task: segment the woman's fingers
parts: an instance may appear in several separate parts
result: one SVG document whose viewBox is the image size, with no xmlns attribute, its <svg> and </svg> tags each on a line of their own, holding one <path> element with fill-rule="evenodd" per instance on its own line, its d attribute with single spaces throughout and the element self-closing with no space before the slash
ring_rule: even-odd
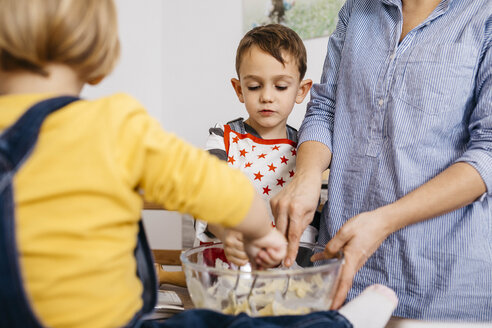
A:
<svg viewBox="0 0 492 328">
<path fill-rule="evenodd" d="M 339 281 L 336 288 L 337 288 L 335 295 L 332 302 L 331 309 L 335 310 L 341 307 L 343 304 L 352 285 L 354 277 L 359 268 L 352 263 L 353 261 L 349 258 L 348 260 L 347 257 L 343 266 L 342 265 L 342 270 L 340 276 Z"/>
<path fill-rule="evenodd" d="M 325 245 L 325 249 L 321 252 L 315 254 L 311 257 L 311 261 L 314 262 L 320 260 L 329 259 L 338 256 L 339 252 L 344 249 L 343 248 L 350 240 L 352 236 L 347 233 L 347 229 L 344 225 L 335 236 Z"/>
<path fill-rule="evenodd" d="M 297 219 L 291 218 L 288 229 L 287 238 L 288 242 L 287 249 L 287 253 L 286 257 L 284 261 L 285 266 L 290 267 L 295 261 L 298 252 L 300 239 L 301 236 L 305 227 L 301 225 Z"/>
<path fill-rule="evenodd" d="M 384 229 L 384 218 L 380 216 L 377 212 L 364 212 L 348 220 L 326 246 L 324 252 L 317 254 L 312 257 L 312 261 L 335 257 L 340 250 L 343 250 L 344 260 L 339 282 L 332 304 L 332 309 L 337 309 L 343 304 L 352 285 L 354 276 L 367 260 L 376 250 L 387 236 L 390 233 Z"/>
<path fill-rule="evenodd" d="M 298 251 L 300 239 L 307 225 L 311 222 L 314 215 L 314 210 L 302 202 L 299 202 L 289 198 L 289 201 L 284 200 L 272 202 L 273 206 L 276 206 L 276 229 L 288 238 L 287 254 L 284 263 L 287 266 L 291 266 L 295 261 Z"/>
<path fill-rule="evenodd" d="M 287 231 L 288 223 L 288 209 L 286 205 L 284 205 L 283 200 L 279 199 L 279 197 L 282 196 L 278 194 L 270 200 L 271 210 L 272 208 L 272 213 L 275 217 L 275 221 L 276 229 L 280 232 L 285 236 Z"/>
<path fill-rule="evenodd" d="M 287 254 L 284 263 L 288 267 L 293 264 L 297 255 L 300 238 L 308 224 L 312 221 L 318 204 L 320 192 L 321 180 L 321 174 L 296 175 L 293 180 L 275 196 L 270 201 L 272 212 L 276 219 L 276 227 L 288 240 Z"/>
</svg>

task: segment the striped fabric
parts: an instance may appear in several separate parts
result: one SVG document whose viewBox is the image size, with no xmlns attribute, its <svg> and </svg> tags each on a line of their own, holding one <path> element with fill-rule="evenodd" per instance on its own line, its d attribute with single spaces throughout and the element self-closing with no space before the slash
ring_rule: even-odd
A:
<svg viewBox="0 0 492 328">
<path fill-rule="evenodd" d="M 320 232 L 320 243 L 325 244 L 349 218 L 359 213 L 371 210 L 395 201 L 429 180 L 454 163 L 460 161 L 469 163 L 480 173 L 489 191 L 471 205 L 433 219 L 401 229 L 390 236 L 356 275 L 349 299 L 354 297 L 370 284 L 381 283 L 395 290 L 399 298 L 399 305 L 393 315 L 409 318 L 492 321 L 492 0 L 444 0 L 424 22 L 415 28 L 399 43 L 402 21 L 401 0 L 348 0 L 340 12 L 337 29 L 330 38 L 321 83 L 313 86 L 306 116 L 300 129 L 299 143 L 314 139 L 325 144 L 333 151 L 329 184 L 329 197 L 324 209 Z"/>
</svg>

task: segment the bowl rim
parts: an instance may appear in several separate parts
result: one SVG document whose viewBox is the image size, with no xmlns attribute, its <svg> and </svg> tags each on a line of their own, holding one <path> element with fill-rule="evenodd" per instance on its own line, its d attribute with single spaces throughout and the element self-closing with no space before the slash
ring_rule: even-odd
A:
<svg viewBox="0 0 492 328">
<path fill-rule="evenodd" d="M 284 277 L 287 275 L 291 276 L 294 275 L 305 275 L 322 272 L 327 269 L 333 269 L 338 267 L 338 271 L 344 262 L 344 254 L 340 251 L 336 257 L 322 261 L 327 262 L 327 263 L 311 267 L 294 269 L 278 270 L 259 270 L 243 271 L 223 268 L 209 267 L 194 263 L 187 259 L 189 255 L 197 253 L 202 250 L 208 248 L 220 248 L 224 244 L 221 242 L 211 244 L 203 245 L 190 248 L 182 252 L 180 256 L 180 259 L 184 267 L 189 267 L 197 271 L 217 274 L 237 276 L 238 275 L 256 275 L 261 279 L 262 277 L 271 278 L 279 276 Z M 299 247 L 314 248 L 320 252 L 324 250 L 323 246 L 314 243 L 300 242 Z"/>
</svg>

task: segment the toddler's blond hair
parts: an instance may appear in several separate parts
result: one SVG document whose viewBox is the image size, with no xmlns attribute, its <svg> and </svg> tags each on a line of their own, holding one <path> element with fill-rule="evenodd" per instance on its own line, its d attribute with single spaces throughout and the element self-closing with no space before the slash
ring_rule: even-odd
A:
<svg viewBox="0 0 492 328">
<path fill-rule="evenodd" d="M 29 70 L 45 76 L 49 74 L 43 69 L 47 64 L 54 63 L 68 65 L 76 71 L 81 79 L 88 82 L 104 77 L 112 71 L 119 57 L 120 47 L 118 36 L 116 7 L 113 0 L 0 0 L 0 65 L 4 71 Z"/>
</svg>

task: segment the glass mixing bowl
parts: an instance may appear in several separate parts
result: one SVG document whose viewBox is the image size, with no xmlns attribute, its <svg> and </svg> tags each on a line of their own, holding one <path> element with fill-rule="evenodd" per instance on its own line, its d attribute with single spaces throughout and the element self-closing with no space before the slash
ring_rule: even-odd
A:
<svg viewBox="0 0 492 328">
<path fill-rule="evenodd" d="M 337 258 L 312 263 L 309 259 L 313 254 L 323 251 L 323 247 L 308 243 L 300 243 L 299 252 L 295 264 L 289 268 L 282 267 L 268 270 L 254 270 L 248 265 L 239 268 L 233 265 L 217 259 L 214 264 L 207 261 L 203 253 L 219 252 L 224 248 L 221 243 L 188 249 L 181 254 L 181 260 L 184 268 L 188 290 L 196 308 L 206 308 L 228 314 L 237 314 L 243 312 L 253 316 L 304 314 L 316 311 L 323 311 L 328 310 L 331 304 L 343 262 L 343 255 L 339 254 Z"/>
</svg>

